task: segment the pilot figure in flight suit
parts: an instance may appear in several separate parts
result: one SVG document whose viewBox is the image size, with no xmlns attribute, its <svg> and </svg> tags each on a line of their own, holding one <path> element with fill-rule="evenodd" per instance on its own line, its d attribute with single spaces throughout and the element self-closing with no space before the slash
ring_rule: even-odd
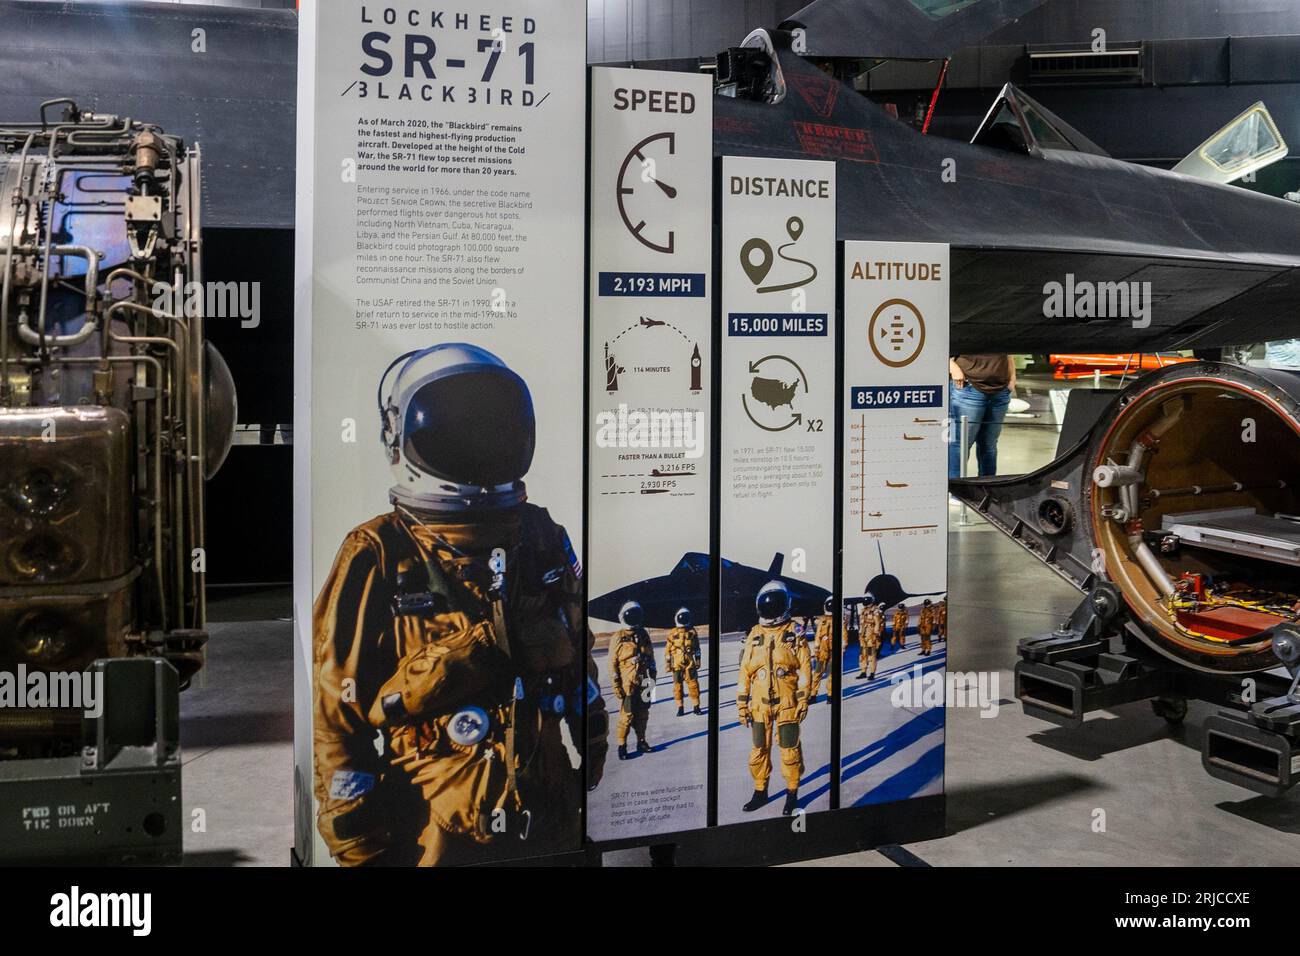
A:
<svg viewBox="0 0 1300 956">
<path fill-rule="evenodd" d="M 532 463 L 535 440 L 534 411 L 526 383 L 491 353 L 471 345 L 448 344 L 402 355 L 381 377 L 379 389 L 383 447 L 398 482 L 388 493 L 394 509 L 355 528 L 344 540 L 313 608 L 314 783 L 320 832 L 334 859 L 344 866 L 475 863 L 580 846 L 581 769 L 572 766 L 565 740 L 582 748 L 583 711 L 587 710 L 587 783 L 594 788 L 604 770 L 608 723 L 582 618 L 581 567 L 566 533 L 543 509 L 527 502 L 523 478 Z M 383 385 L 400 365 L 391 393 Z"/>
<path fill-rule="evenodd" d="M 823 679 L 827 679 L 827 691 L 825 700 L 826 704 L 831 704 L 832 686 L 829 672 L 833 653 L 833 631 L 834 599 L 832 595 L 825 600 L 824 613 L 817 618 L 813 654 L 816 665 L 813 671 L 811 684 L 808 697 L 810 703 L 815 701 L 820 684 Z"/>
<path fill-rule="evenodd" d="M 621 607 L 619 616 L 624 628 L 615 633 L 611 639 L 609 659 L 610 674 L 614 692 L 620 703 L 620 713 L 617 727 L 618 759 L 628 759 L 627 743 L 630 729 L 637 733 L 637 753 L 650 753 L 652 748 L 645 737 L 657 674 L 653 648 L 647 631 L 643 625 L 644 611 L 640 604 L 630 600 Z"/>
<path fill-rule="evenodd" d="M 697 631 L 692 622 L 690 611 L 683 606 L 675 614 L 675 627 L 669 632 L 665 652 L 665 663 L 672 674 L 674 698 L 677 704 L 677 717 L 684 716 L 684 703 L 683 684 L 689 693 L 693 707 L 693 714 L 700 715 L 700 691 L 698 678 L 701 661 L 701 648 Z"/>
<path fill-rule="evenodd" d="M 940 642 L 946 641 L 948 622 L 948 601 L 945 596 L 936 606 L 936 640 Z"/>
<path fill-rule="evenodd" d="M 797 806 L 797 792 L 804 767 L 800 739 L 800 724 L 807 715 L 809 703 L 807 694 L 811 681 L 811 658 L 806 641 L 797 636 L 791 620 L 791 597 L 784 582 L 771 581 L 761 588 L 755 601 L 759 622 L 748 634 L 742 650 L 737 687 L 738 719 L 751 730 L 752 742 L 749 767 L 754 783 L 754 793 L 742 809 L 748 813 L 766 805 L 772 768 L 771 749 L 775 740 L 780 754 L 781 773 L 787 790 L 782 813 L 790 816 Z"/>
<path fill-rule="evenodd" d="M 892 620 L 891 644 L 896 649 L 906 649 L 906 633 L 909 621 L 909 615 L 905 604 L 901 603 L 895 609 Z"/>
<path fill-rule="evenodd" d="M 874 679 L 877 668 L 878 657 L 884 631 L 884 619 L 882 605 L 865 602 L 860 606 L 859 642 L 860 658 L 860 668 L 856 679 Z"/>
<path fill-rule="evenodd" d="M 927 598 L 923 602 L 918 618 L 918 631 L 921 642 L 921 656 L 927 656 L 931 653 L 932 647 L 931 638 L 937 623 L 937 613 L 932 601 Z"/>
</svg>

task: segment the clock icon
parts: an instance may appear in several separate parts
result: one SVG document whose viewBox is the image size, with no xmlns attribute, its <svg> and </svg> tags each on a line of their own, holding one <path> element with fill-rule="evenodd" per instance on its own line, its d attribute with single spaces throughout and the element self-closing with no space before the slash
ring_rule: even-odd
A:
<svg viewBox="0 0 1300 956">
<path fill-rule="evenodd" d="M 658 178 L 659 157 L 675 156 L 676 137 L 674 132 L 662 132 L 647 137 L 630 150 L 622 162 L 617 179 L 617 200 L 619 212 L 626 227 L 633 237 L 644 246 L 661 253 L 670 254 L 674 253 L 675 233 L 672 229 L 649 230 L 646 216 L 636 211 L 643 207 L 652 219 L 658 216 L 653 211 L 657 201 L 653 198 L 656 190 L 671 200 L 677 198 L 678 190 Z M 646 178 L 647 161 L 653 165 L 656 174 Z"/>
</svg>

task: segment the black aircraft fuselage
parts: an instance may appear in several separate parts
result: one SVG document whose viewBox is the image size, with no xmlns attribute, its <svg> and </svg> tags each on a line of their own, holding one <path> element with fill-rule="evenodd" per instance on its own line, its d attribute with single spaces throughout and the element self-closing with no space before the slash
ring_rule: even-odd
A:
<svg viewBox="0 0 1300 956">
<path fill-rule="evenodd" d="M 624 586 L 589 601 L 589 616 L 617 623 L 619 610 L 628 601 L 636 601 L 644 608 L 646 626 L 654 628 L 672 628 L 677 610 L 686 606 L 697 628 L 709 625 L 711 609 L 711 564 L 709 554 L 686 553 L 670 573 Z M 807 582 L 782 574 L 783 555 L 777 554 L 767 570 L 722 559 L 721 632 L 747 631 L 758 622 L 754 598 L 762 586 L 776 579 L 785 583 L 792 597 L 792 616 L 797 618 L 820 615 L 830 591 Z"/>
<path fill-rule="evenodd" d="M 948 243 L 951 253 L 951 352 L 1152 351 L 1215 347 L 1300 335 L 1300 206 L 1249 191 L 1071 149 L 1039 149 L 1032 154 L 923 135 L 789 49 L 788 34 L 775 33 L 776 54 L 788 92 L 780 103 L 715 96 L 715 154 L 836 161 L 838 238 Z M 1046 318 L 1045 286 L 1071 277 L 1090 282 L 1149 283 L 1153 304 L 1149 321 L 1123 316 L 1084 319 Z"/>
</svg>

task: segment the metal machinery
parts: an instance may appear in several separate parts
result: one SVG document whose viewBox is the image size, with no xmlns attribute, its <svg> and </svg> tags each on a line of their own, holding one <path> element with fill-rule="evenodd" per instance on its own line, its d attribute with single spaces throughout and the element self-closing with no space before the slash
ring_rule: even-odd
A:
<svg viewBox="0 0 1300 956">
<path fill-rule="evenodd" d="M 1027 713 L 1064 726 L 1079 726 L 1087 712 L 1146 698 L 1171 723 L 1185 718 L 1188 698 L 1199 698 L 1226 708 L 1205 722 L 1202 759 L 1208 773 L 1266 795 L 1278 796 L 1300 781 L 1300 374 L 1194 362 L 1146 375 L 1116 394 L 1093 426 L 1052 464 L 1024 477 L 953 481 L 953 493 L 1088 596 L 1069 620 L 1051 634 L 1020 641 L 1015 690 Z"/>
<path fill-rule="evenodd" d="M 199 150 L 147 123 L 82 111 L 69 99 L 43 103 L 36 122 L 0 123 L 0 674 L 50 687 L 86 670 L 103 684 L 98 708 L 42 704 L 0 707 L 0 858 L 15 860 L 83 857 L 156 860 L 179 858 L 181 832 L 178 694 L 204 665 L 205 626 L 204 482 L 222 464 L 234 432 L 235 394 L 227 366 L 206 340 L 201 252 Z"/>
</svg>

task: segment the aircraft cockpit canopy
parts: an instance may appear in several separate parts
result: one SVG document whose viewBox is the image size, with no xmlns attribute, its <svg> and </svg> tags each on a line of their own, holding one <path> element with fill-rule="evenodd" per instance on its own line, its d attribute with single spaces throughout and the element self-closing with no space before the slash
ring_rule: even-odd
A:
<svg viewBox="0 0 1300 956">
<path fill-rule="evenodd" d="M 1219 183 L 1230 183 L 1286 157 L 1288 146 L 1264 103 L 1257 102 L 1235 118 L 1174 167 L 1174 171 Z"/>
<path fill-rule="evenodd" d="M 1045 151 L 1072 151 L 1108 157 L 1107 152 L 1076 129 L 1009 82 L 1003 88 L 972 139 L 972 144 L 1038 156 L 1046 156 Z"/>
<path fill-rule="evenodd" d="M 709 557 L 702 553 L 686 553 L 680 560 L 671 573 L 673 575 L 708 573 L 709 569 Z M 724 561 L 724 566 L 729 563 Z"/>
<path fill-rule="evenodd" d="M 912 5 L 927 16 L 937 20 L 945 18 L 979 2 L 979 0 L 910 0 Z"/>
</svg>

